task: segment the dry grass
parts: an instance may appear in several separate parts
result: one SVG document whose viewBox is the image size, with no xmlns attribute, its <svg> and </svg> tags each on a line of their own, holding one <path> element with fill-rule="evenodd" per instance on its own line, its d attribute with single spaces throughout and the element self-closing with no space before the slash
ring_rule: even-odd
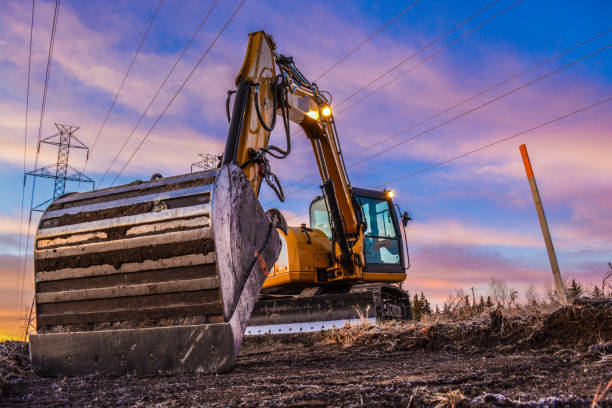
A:
<svg viewBox="0 0 612 408">
<path fill-rule="evenodd" d="M 612 386 L 612 377 L 608 382 L 606 386 L 602 389 L 602 384 L 599 384 L 592 401 L 591 408 L 599 407 L 599 403 L 608 391 Z"/>
<path fill-rule="evenodd" d="M 430 403 L 435 403 L 435 408 L 455 408 L 459 406 L 463 403 L 467 401 L 467 399 L 459 389 L 456 389 L 445 393 L 441 393 L 435 392 L 430 399 Z"/>
<path fill-rule="evenodd" d="M 339 344 L 345 347 L 350 347 L 357 343 L 358 339 L 366 332 L 371 330 L 375 327 L 369 319 L 367 318 L 369 310 L 369 305 L 367 310 L 363 311 L 357 307 L 354 308 L 357 314 L 359 321 L 358 323 L 350 323 L 348 322 L 341 328 L 332 329 L 327 331 L 323 339 L 323 344 Z"/>
<path fill-rule="evenodd" d="M 434 316 L 418 321 L 399 322 L 390 321 L 373 325 L 363 318 L 358 324 L 346 324 L 343 328 L 329 330 L 322 335 L 324 344 L 338 344 L 345 348 L 362 345 L 366 345 L 383 350 L 401 350 L 418 348 L 435 349 L 441 347 L 453 349 L 490 347 L 506 351 L 556 346 L 561 350 L 578 346 L 582 349 L 588 348 L 589 358 L 596 358 L 603 363 L 609 362 L 612 354 L 612 331 L 609 323 L 612 316 L 612 305 L 589 303 L 582 305 L 577 305 L 551 309 L 547 311 L 537 310 L 509 311 L 498 308 L 491 308 L 484 312 L 470 316 L 463 314 L 454 319 Z"/>
</svg>

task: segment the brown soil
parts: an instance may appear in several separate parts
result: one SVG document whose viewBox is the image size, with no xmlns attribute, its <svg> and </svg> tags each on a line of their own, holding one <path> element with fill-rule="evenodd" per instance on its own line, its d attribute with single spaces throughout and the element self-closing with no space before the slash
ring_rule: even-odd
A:
<svg viewBox="0 0 612 408">
<path fill-rule="evenodd" d="M 591 406 L 595 397 L 602 407 L 612 407 L 612 389 L 599 398 L 595 396 L 599 383 L 604 388 L 612 378 L 612 300 L 596 302 L 586 302 L 549 313 L 534 313 L 509 316 L 497 311 L 464 321 L 402 324 L 387 324 L 382 327 L 356 327 L 323 333 L 249 337 L 245 341 L 234 371 L 223 375 L 189 375 L 140 378 L 93 375 L 87 377 L 52 379 L 39 378 L 30 371 L 26 343 L 12 342 L 0 343 L 0 374 L 3 379 L 0 406 L 249 406 L 274 407 L 375 406 L 407 407 L 434 406 L 491 406 L 560 407 Z"/>
</svg>

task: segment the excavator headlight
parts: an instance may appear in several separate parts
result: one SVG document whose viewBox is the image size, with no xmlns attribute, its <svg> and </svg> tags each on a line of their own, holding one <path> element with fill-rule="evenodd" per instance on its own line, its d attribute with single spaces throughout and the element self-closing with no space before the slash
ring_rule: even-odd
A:
<svg viewBox="0 0 612 408">
<path fill-rule="evenodd" d="M 324 117 L 327 117 L 331 116 L 332 111 L 331 108 L 332 107 L 326 106 L 322 108 L 321 112 Z"/>
<path fill-rule="evenodd" d="M 387 190 L 386 193 L 387 198 L 392 199 L 394 196 L 394 191 L 392 190 Z"/>
<path fill-rule="evenodd" d="M 320 119 L 317 111 L 310 110 L 312 111 L 308 111 L 307 114 L 308 116 L 316 120 Z"/>
</svg>

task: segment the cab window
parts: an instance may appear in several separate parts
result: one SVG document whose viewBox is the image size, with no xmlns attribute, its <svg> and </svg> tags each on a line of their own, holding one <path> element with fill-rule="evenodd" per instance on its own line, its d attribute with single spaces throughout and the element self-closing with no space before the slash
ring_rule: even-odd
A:
<svg viewBox="0 0 612 408">
<path fill-rule="evenodd" d="M 312 203 L 310 209 L 310 227 L 313 228 L 319 229 L 324 232 L 329 239 L 332 239 L 332 235 L 327 207 L 324 198 L 320 198 Z"/>
<path fill-rule="evenodd" d="M 388 202 L 384 200 L 362 197 L 356 197 L 360 207 L 363 218 L 366 224 L 364 248 L 367 263 L 388 264 L 400 264 L 399 240 Z"/>
</svg>

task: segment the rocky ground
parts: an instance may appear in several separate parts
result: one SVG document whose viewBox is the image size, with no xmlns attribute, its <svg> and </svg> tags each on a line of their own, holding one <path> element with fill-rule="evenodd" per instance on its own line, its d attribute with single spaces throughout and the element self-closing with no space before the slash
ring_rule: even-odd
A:
<svg viewBox="0 0 612 408">
<path fill-rule="evenodd" d="M 273 407 L 379 406 L 406 407 L 437 406 L 442 407 L 483 406 L 566 407 L 589 406 L 612 407 L 612 300 L 584 302 L 547 313 L 515 313 L 511 316 L 495 310 L 473 318 L 458 321 L 400 324 L 389 323 L 381 327 L 364 326 L 340 329 L 323 333 L 248 337 L 245 341 L 234 372 L 222 375 L 188 375 L 139 378 L 96 375 L 74 378 L 41 378 L 32 373 L 29 366 L 27 343 L 17 342 L 0 343 L 1 406 L 250 406 Z"/>
</svg>

